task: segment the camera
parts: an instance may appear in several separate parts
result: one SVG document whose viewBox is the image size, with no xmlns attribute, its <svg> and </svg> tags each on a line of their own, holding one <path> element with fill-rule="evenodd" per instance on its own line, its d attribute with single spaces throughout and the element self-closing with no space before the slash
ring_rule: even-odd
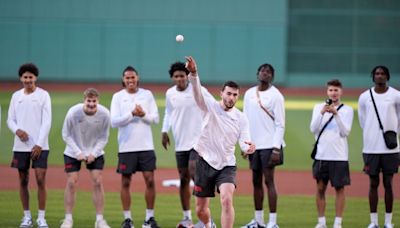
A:
<svg viewBox="0 0 400 228">
<path fill-rule="evenodd" d="M 325 100 L 325 102 L 327 105 L 331 105 L 333 102 L 333 100 L 329 98 Z"/>
</svg>

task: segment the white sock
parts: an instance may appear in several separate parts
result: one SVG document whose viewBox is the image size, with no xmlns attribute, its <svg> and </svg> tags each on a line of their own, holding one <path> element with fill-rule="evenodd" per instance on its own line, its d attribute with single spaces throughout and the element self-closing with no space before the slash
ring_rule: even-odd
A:
<svg viewBox="0 0 400 228">
<path fill-rule="evenodd" d="M 30 210 L 24 210 L 24 217 L 31 218 L 32 218 Z"/>
<path fill-rule="evenodd" d="M 326 225 L 326 220 L 325 216 L 321 217 L 318 217 L 318 223 L 321 224 Z"/>
<path fill-rule="evenodd" d="M 152 217 L 154 217 L 154 209 L 146 209 L 146 216 L 145 220 L 147 221 Z"/>
<path fill-rule="evenodd" d="M 342 221 L 342 217 L 335 217 L 334 224 L 337 225 L 341 225 Z"/>
<path fill-rule="evenodd" d="M 96 214 L 96 221 L 104 220 L 103 219 L 103 214 Z"/>
<path fill-rule="evenodd" d="M 72 220 L 72 214 L 65 214 L 65 219 L 68 220 Z"/>
<path fill-rule="evenodd" d="M 264 211 L 262 210 L 255 210 L 255 220 L 258 224 L 263 225 L 264 225 Z"/>
<path fill-rule="evenodd" d="M 183 214 L 184 219 L 187 218 L 191 220 L 192 220 L 191 210 L 185 210 L 184 209 Z"/>
<path fill-rule="evenodd" d="M 126 219 L 132 219 L 131 212 L 130 210 L 126 210 L 128 211 L 123 211 L 124 217 Z"/>
<path fill-rule="evenodd" d="M 377 225 L 378 223 L 378 214 L 376 213 L 370 213 L 371 224 L 372 223 L 373 223 Z"/>
<path fill-rule="evenodd" d="M 276 224 L 277 217 L 277 213 L 269 213 L 269 223 L 274 224 Z"/>
<path fill-rule="evenodd" d="M 38 219 L 43 220 L 45 219 L 45 210 L 38 210 Z"/>
<path fill-rule="evenodd" d="M 392 224 L 392 213 L 385 213 L 385 224 Z"/>
</svg>

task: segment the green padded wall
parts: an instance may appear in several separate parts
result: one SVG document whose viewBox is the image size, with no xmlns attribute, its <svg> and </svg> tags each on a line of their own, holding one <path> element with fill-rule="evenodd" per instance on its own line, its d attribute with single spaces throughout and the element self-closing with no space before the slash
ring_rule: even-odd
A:
<svg viewBox="0 0 400 228">
<path fill-rule="evenodd" d="M 5 80 L 15 80 L 18 67 L 21 63 L 32 61 L 41 68 L 40 80 L 62 81 L 106 81 L 119 82 L 122 70 L 129 64 L 138 69 L 142 82 L 170 82 L 168 71 L 170 64 L 178 60 L 184 61 L 184 55 L 193 55 L 198 61 L 200 73 L 203 81 L 214 84 L 229 80 L 235 80 L 241 83 L 255 83 L 256 79 L 255 72 L 258 66 L 267 61 L 275 66 L 279 75 L 276 81 L 284 83 L 286 72 L 286 46 L 287 2 L 280 0 L 257 0 L 249 2 L 236 0 L 202 1 L 183 1 L 179 0 L 163 1 L 150 0 L 142 1 L 122 0 L 118 1 L 100 0 L 82 0 L 60 1 L 49 0 L 33 1 L 16 1 L 0 1 L 0 79 Z M 175 43 L 176 34 L 182 34 L 186 37 L 184 43 Z"/>
</svg>

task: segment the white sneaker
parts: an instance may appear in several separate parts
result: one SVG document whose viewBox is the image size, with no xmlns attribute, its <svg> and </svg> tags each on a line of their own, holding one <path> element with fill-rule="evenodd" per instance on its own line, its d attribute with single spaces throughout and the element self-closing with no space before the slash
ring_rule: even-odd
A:
<svg viewBox="0 0 400 228">
<path fill-rule="evenodd" d="M 264 224 L 260 224 L 254 219 L 252 219 L 249 223 L 241 227 L 242 228 L 264 228 L 265 226 Z"/>
<path fill-rule="evenodd" d="M 64 219 L 60 227 L 61 228 L 72 228 L 73 226 L 73 220 L 71 219 Z"/>
<path fill-rule="evenodd" d="M 100 220 L 95 222 L 95 228 L 109 228 L 111 227 L 107 224 L 106 220 L 102 219 Z"/>
<path fill-rule="evenodd" d="M 204 225 L 199 219 L 198 223 L 194 224 L 193 228 L 203 228 L 204 226 Z"/>
<path fill-rule="evenodd" d="M 31 217 L 26 217 L 24 216 L 21 221 L 21 223 L 19 227 L 22 228 L 32 228 L 33 226 L 33 222 Z"/>
<path fill-rule="evenodd" d="M 385 223 L 384 228 L 393 228 L 395 226 L 392 224 L 386 224 Z"/>
<path fill-rule="evenodd" d="M 366 228 L 379 228 L 379 226 L 377 224 L 373 223 L 369 224 L 370 225 Z"/>
<path fill-rule="evenodd" d="M 45 219 L 38 219 L 36 220 L 37 226 L 39 228 L 47 228 L 49 227 Z"/>
<path fill-rule="evenodd" d="M 187 217 L 186 217 L 180 221 L 177 225 L 176 228 L 186 228 L 193 227 L 193 225 L 192 220 Z"/>
<path fill-rule="evenodd" d="M 326 224 L 319 223 L 314 227 L 317 228 L 327 228 Z"/>
<path fill-rule="evenodd" d="M 266 227 L 267 228 L 278 228 L 280 227 L 276 224 L 270 223 L 268 223 Z"/>
</svg>

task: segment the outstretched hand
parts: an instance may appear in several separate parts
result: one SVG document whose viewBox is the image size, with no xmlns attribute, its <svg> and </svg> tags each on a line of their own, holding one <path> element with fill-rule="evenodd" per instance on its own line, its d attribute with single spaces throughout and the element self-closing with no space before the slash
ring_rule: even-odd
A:
<svg viewBox="0 0 400 228">
<path fill-rule="evenodd" d="M 189 72 L 193 74 L 196 74 L 197 72 L 197 66 L 196 62 L 192 56 L 187 56 L 185 57 L 186 59 L 186 63 L 185 65 Z"/>
</svg>

